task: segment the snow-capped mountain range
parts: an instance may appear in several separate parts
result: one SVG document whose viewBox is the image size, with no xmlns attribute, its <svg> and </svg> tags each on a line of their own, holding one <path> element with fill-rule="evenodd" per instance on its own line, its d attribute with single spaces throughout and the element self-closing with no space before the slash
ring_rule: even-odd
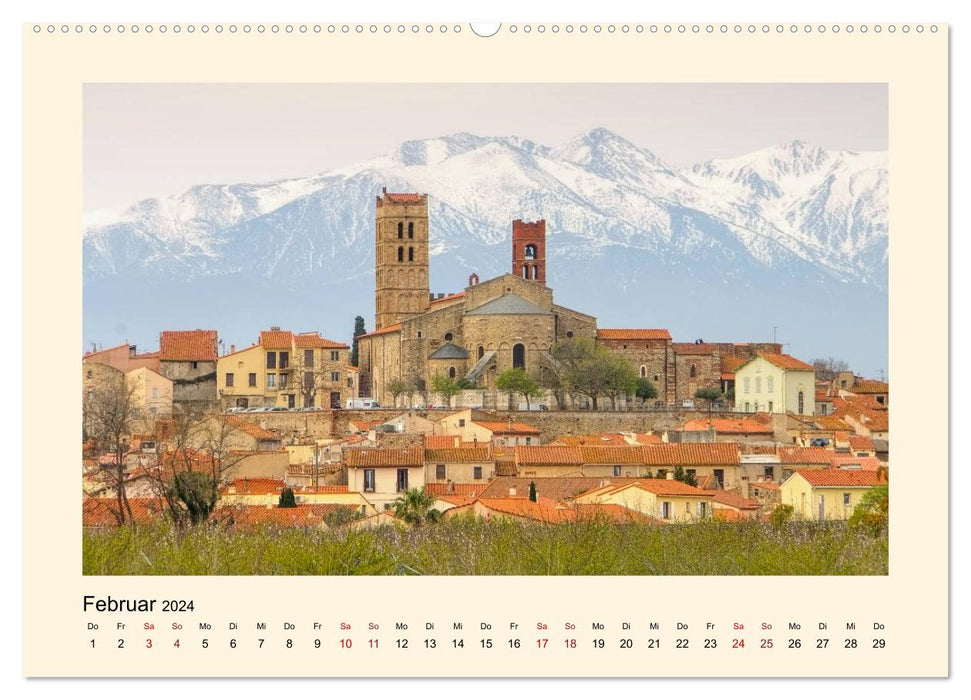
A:
<svg viewBox="0 0 971 700">
<path fill-rule="evenodd" d="M 676 168 L 611 131 L 597 127 L 556 148 L 514 137 L 484 137 L 464 133 L 401 144 L 394 152 L 347 167 L 302 178 L 259 184 L 201 185 L 170 197 L 144 200 L 124 209 L 86 213 L 83 234 L 86 342 L 118 343 L 117 334 L 145 336 L 135 316 L 152 325 L 151 338 L 164 327 L 213 327 L 243 343 L 269 324 L 330 330 L 334 338 L 348 340 L 354 314 L 373 322 L 373 199 L 381 190 L 429 193 L 432 288 L 438 292 L 458 291 L 473 271 L 484 279 L 510 269 L 511 219 L 547 219 L 548 281 L 560 302 L 599 317 L 602 325 L 683 327 L 692 340 L 703 333 L 721 340 L 762 340 L 771 326 L 780 326 L 794 345 L 792 312 L 802 315 L 826 312 L 836 290 L 873 300 L 885 337 L 888 235 L 888 160 L 886 152 L 831 151 L 798 140 L 731 159 L 707 161 L 688 169 Z M 731 299 L 755 301 L 765 296 L 767 316 L 758 327 L 759 337 L 743 337 L 747 327 L 726 325 L 721 302 Z M 887 357 L 884 341 L 874 362 Z M 818 354 L 841 354 L 838 346 Z M 235 316 L 249 325 L 235 328 Z"/>
</svg>

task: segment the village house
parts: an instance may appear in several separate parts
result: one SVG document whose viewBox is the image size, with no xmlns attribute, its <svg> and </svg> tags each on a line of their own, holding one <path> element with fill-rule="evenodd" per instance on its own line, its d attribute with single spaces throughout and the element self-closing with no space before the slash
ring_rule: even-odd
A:
<svg viewBox="0 0 971 700">
<path fill-rule="evenodd" d="M 216 382 L 216 364 L 218 356 L 218 339 L 216 330 L 195 330 L 191 331 L 164 331 L 160 334 L 159 353 L 159 373 L 173 382 L 173 405 L 183 411 L 204 411 L 214 407 L 217 403 Z"/>
<path fill-rule="evenodd" d="M 862 498 L 868 491 L 882 482 L 882 477 L 874 471 L 834 469 L 808 469 L 796 471 L 782 485 L 782 503 L 793 507 L 795 517 L 812 520 L 847 520 Z"/>
<path fill-rule="evenodd" d="M 540 441 L 540 430 L 530 425 L 510 420 L 502 420 L 496 415 L 474 409 L 466 409 L 446 416 L 436 421 L 436 434 L 457 435 L 462 442 L 500 445 L 510 447 L 518 445 L 538 445 Z"/>
<path fill-rule="evenodd" d="M 672 479 L 638 479 L 619 484 L 609 484 L 582 494 L 574 499 L 575 504 L 603 504 L 618 505 L 628 509 L 657 519 L 663 522 L 694 522 L 712 515 L 712 498 L 709 492 Z"/>
<path fill-rule="evenodd" d="M 714 442 L 734 442 L 739 443 L 748 442 L 763 443 L 772 441 L 774 437 L 773 425 L 749 419 L 735 419 L 713 418 L 691 420 L 684 423 L 682 430 L 687 431 L 701 431 L 710 430 L 715 432 Z"/>
<path fill-rule="evenodd" d="M 100 364 L 109 366 L 126 373 L 132 370 L 145 367 L 158 373 L 160 366 L 159 352 L 143 353 L 139 354 L 135 345 L 125 343 L 111 348 L 90 351 L 83 356 L 82 360 L 83 364 Z"/>
<path fill-rule="evenodd" d="M 405 490 L 424 487 L 425 468 L 423 447 L 399 449 L 363 448 L 352 448 L 344 451 L 344 462 L 346 467 L 349 491 L 365 494 L 365 498 L 379 510 L 389 507 Z"/>
<path fill-rule="evenodd" d="M 797 415 L 813 415 L 815 410 L 815 370 L 813 366 L 786 354 L 757 353 L 735 369 L 735 409 L 747 413 L 764 411 L 768 413 L 793 413 Z"/>
<path fill-rule="evenodd" d="M 465 484 L 486 482 L 495 475 L 495 463 L 488 445 L 478 447 L 464 448 L 425 449 L 425 483 L 456 483 Z"/>
<path fill-rule="evenodd" d="M 269 331 L 261 331 L 258 342 L 252 346 L 237 351 L 234 347 L 218 360 L 217 387 L 223 408 L 271 407 L 294 408 L 340 408 L 344 398 L 352 396 L 355 389 L 346 385 L 349 346 L 322 337 L 316 332 L 296 333 L 273 326 Z"/>
</svg>

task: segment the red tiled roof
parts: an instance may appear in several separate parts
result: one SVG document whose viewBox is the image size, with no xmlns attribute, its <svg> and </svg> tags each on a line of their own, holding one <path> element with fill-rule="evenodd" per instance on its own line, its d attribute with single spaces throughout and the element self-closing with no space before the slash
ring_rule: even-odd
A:
<svg viewBox="0 0 971 700">
<path fill-rule="evenodd" d="M 550 444 L 569 446 L 581 446 L 585 445 L 592 446 L 626 446 L 630 444 L 622 434 L 618 433 L 597 433 L 599 434 L 577 435 L 563 435 L 550 442 Z"/>
<path fill-rule="evenodd" d="M 597 329 L 596 334 L 597 339 L 604 340 L 670 340 L 671 336 L 668 330 L 664 329 Z"/>
<path fill-rule="evenodd" d="M 237 527 L 320 527 L 326 514 L 344 508 L 354 508 L 345 504 L 329 504 L 300 504 L 295 507 L 283 508 L 276 506 L 269 507 L 256 505 L 239 505 L 225 506 L 218 508 L 211 514 L 210 519 L 216 522 Z"/>
<path fill-rule="evenodd" d="M 875 471 L 827 469 L 814 469 L 812 470 L 797 470 L 794 475 L 802 476 L 812 487 L 866 487 L 875 486 L 882 482 Z"/>
<path fill-rule="evenodd" d="M 440 496 L 444 495 L 462 497 L 475 497 L 485 492 L 491 482 L 484 482 L 471 484 L 463 483 L 441 483 L 435 482 L 425 484 L 425 491 L 427 495 Z"/>
<path fill-rule="evenodd" d="M 687 431 L 703 431 L 712 428 L 716 433 L 731 434 L 772 434 L 773 430 L 768 426 L 760 422 L 746 419 L 701 419 L 689 421 L 684 424 L 683 429 Z"/>
<path fill-rule="evenodd" d="M 517 422 L 495 421 L 471 421 L 477 425 L 484 428 L 497 435 L 511 435 L 520 434 L 533 436 L 534 435 L 539 435 L 540 431 L 535 427 L 522 423 Z"/>
<path fill-rule="evenodd" d="M 400 332 L 402 328 L 402 323 L 396 323 L 381 329 L 365 334 L 358 336 L 358 338 L 370 337 L 384 334 L 396 332 Z"/>
<path fill-rule="evenodd" d="M 371 448 L 354 448 L 345 450 L 342 456 L 348 468 L 375 467 L 423 467 L 424 449 L 420 447 L 411 447 L 409 448 L 383 448 L 379 449 Z"/>
<path fill-rule="evenodd" d="M 641 446 L 624 445 L 626 446 L 580 446 L 580 450 L 582 462 L 586 464 L 643 464 L 643 451 Z"/>
<path fill-rule="evenodd" d="M 290 349 L 292 345 L 293 335 L 291 331 L 278 330 L 260 331 L 259 341 L 259 345 L 265 348 L 278 349 Z"/>
<path fill-rule="evenodd" d="M 756 500 L 745 498 L 737 494 L 720 490 L 711 490 L 706 492 L 712 497 L 713 502 L 733 509 L 742 510 L 756 510 L 760 508 L 761 504 Z"/>
<path fill-rule="evenodd" d="M 225 416 L 226 423 L 234 428 L 239 430 L 258 440 L 281 440 L 280 433 L 264 429 L 240 416 L 231 416 Z"/>
<path fill-rule="evenodd" d="M 777 491 L 781 490 L 781 487 L 779 485 L 772 482 L 750 482 L 750 488 L 756 488 L 768 490 Z"/>
<path fill-rule="evenodd" d="M 867 436 L 851 435 L 848 438 L 851 449 L 856 450 L 867 450 L 872 451 L 876 449 L 871 438 Z"/>
<path fill-rule="evenodd" d="M 832 457 L 829 464 L 832 469 L 856 469 L 876 472 L 880 466 L 879 460 L 875 457 L 854 457 L 846 455 L 840 455 Z"/>
<path fill-rule="evenodd" d="M 172 361 L 217 361 L 218 353 L 217 347 L 218 339 L 217 330 L 195 330 L 193 331 L 163 331 L 160 336 L 159 356 L 161 360 Z"/>
<path fill-rule="evenodd" d="M 737 443 L 727 442 L 725 443 L 665 443 L 657 445 L 642 446 L 645 464 L 660 466 L 692 466 L 736 464 L 740 463 L 739 449 Z"/>
<path fill-rule="evenodd" d="M 754 357 L 760 357 L 781 369 L 788 370 L 801 370 L 814 371 L 814 366 L 806 363 L 791 356 L 786 354 L 777 354 L 760 352 Z"/>
<path fill-rule="evenodd" d="M 535 483 L 539 495 L 557 501 L 572 499 L 582 493 L 599 487 L 607 483 L 619 483 L 624 480 L 615 478 L 607 480 L 597 477 L 563 477 L 527 478 L 511 476 L 502 476 L 492 480 L 482 494 L 484 497 L 499 498 L 508 498 L 510 488 L 516 489 L 516 497 L 528 496 L 530 483 Z"/>
<path fill-rule="evenodd" d="M 282 479 L 260 478 L 238 478 L 230 481 L 221 487 L 220 491 L 222 495 L 260 495 L 277 494 L 281 493 L 286 484 Z"/>
<path fill-rule="evenodd" d="M 683 496 L 693 496 L 701 498 L 710 498 L 710 492 L 690 485 L 674 479 L 636 479 L 613 490 L 609 493 L 615 493 L 625 488 L 634 487 L 642 489 L 658 495 Z"/>
<path fill-rule="evenodd" d="M 651 434 L 646 434 L 638 433 L 633 435 L 637 444 L 642 445 L 663 444 L 663 439 L 659 436 Z"/>
<path fill-rule="evenodd" d="M 383 191 L 381 197 L 386 201 L 391 203 L 408 204 L 419 204 L 422 200 L 422 195 L 419 193 L 395 193 Z"/>
<path fill-rule="evenodd" d="M 82 523 L 84 527 L 109 527 L 118 525 L 118 520 L 114 514 L 118 506 L 116 498 L 83 498 Z M 133 520 L 137 524 L 148 524 L 160 520 L 166 512 L 166 503 L 158 497 L 140 498 L 128 497 L 128 502 L 131 508 Z M 126 525 L 128 521 L 126 512 Z"/>
<path fill-rule="evenodd" d="M 854 381 L 853 385 L 850 391 L 856 394 L 884 394 L 889 392 L 889 384 L 875 380 L 862 379 Z"/>
<path fill-rule="evenodd" d="M 433 462 L 478 462 L 491 461 L 490 451 L 488 446 L 471 448 L 458 448 L 426 449 L 425 454 L 425 461 L 430 463 Z"/>
<path fill-rule="evenodd" d="M 733 375 L 736 369 L 747 361 L 748 357 L 738 357 L 725 355 L 721 359 L 721 372 L 724 374 L 729 374 Z"/>
<path fill-rule="evenodd" d="M 349 493 L 349 488 L 347 484 L 326 484 L 315 487 L 313 486 L 307 486 L 294 489 L 295 493 L 304 494 L 336 494 Z"/>
<path fill-rule="evenodd" d="M 465 292 L 457 292 L 459 293 L 454 293 L 441 298 L 432 300 L 429 304 L 438 304 L 462 298 L 465 296 Z"/>
<path fill-rule="evenodd" d="M 440 435 L 424 434 L 424 442 L 426 449 L 444 449 L 455 448 L 459 446 L 461 439 L 459 435 Z"/>
<path fill-rule="evenodd" d="M 524 465 L 572 465 L 579 466 L 583 464 L 583 457 L 580 446 L 552 446 L 548 445 L 538 446 L 525 446 L 521 445 L 515 447 L 515 459 L 517 464 Z"/>
<path fill-rule="evenodd" d="M 849 428 L 848 424 L 841 418 L 835 415 L 826 415 L 824 416 L 814 416 L 813 420 L 820 429 L 831 430 L 847 431 Z"/>
<path fill-rule="evenodd" d="M 294 334 L 293 339 L 296 347 L 301 348 L 347 349 L 349 349 L 348 345 L 327 339 L 322 337 L 316 332 Z"/>
<path fill-rule="evenodd" d="M 822 447 L 779 447 L 777 453 L 782 464 L 828 464 L 835 453 Z"/>
</svg>

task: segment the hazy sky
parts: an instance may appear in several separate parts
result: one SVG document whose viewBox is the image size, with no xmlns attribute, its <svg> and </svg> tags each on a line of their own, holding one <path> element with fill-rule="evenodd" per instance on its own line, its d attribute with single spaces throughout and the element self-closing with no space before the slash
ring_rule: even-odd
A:
<svg viewBox="0 0 971 700">
<path fill-rule="evenodd" d="M 796 138 L 831 149 L 886 150 L 888 141 L 887 89 L 885 84 L 195 84 L 89 84 L 84 87 L 84 211 L 129 204 L 144 198 L 177 193 L 195 184 L 257 182 L 315 174 L 388 152 L 404 140 L 436 137 L 462 131 L 488 136 L 520 136 L 554 147 L 595 126 L 606 127 L 678 167 L 710 159 L 731 157 Z"/>
</svg>

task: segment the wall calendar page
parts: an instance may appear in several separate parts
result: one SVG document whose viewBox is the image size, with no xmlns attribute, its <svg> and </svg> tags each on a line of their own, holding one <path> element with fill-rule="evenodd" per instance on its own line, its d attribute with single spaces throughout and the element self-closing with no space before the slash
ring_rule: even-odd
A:
<svg viewBox="0 0 971 700">
<path fill-rule="evenodd" d="M 737 678 L 943 678 L 948 676 L 948 24 L 931 22 L 529 22 L 490 24 L 416 21 L 113 22 L 76 20 L 23 25 L 23 328 L 24 350 L 23 675 L 30 678 Z"/>
</svg>

